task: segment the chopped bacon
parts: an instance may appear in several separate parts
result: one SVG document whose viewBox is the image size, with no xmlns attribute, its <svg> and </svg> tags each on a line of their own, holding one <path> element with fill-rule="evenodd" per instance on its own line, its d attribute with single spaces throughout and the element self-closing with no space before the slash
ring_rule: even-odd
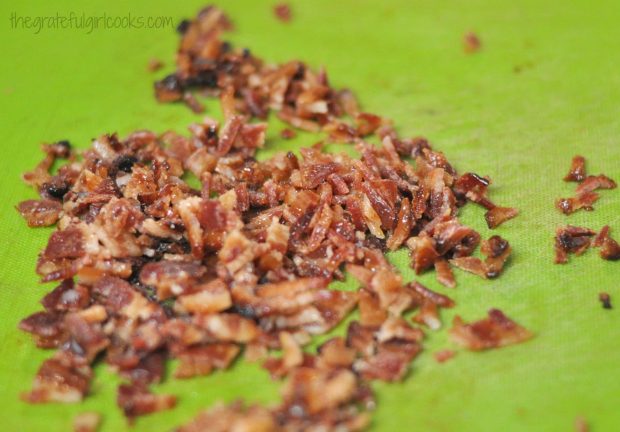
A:
<svg viewBox="0 0 620 432">
<path fill-rule="evenodd" d="M 103 134 L 83 153 L 73 156 L 67 143 L 45 145 L 45 160 L 23 178 L 37 190 L 41 200 L 24 202 L 18 207 L 32 226 L 58 223 L 36 265 L 43 281 L 63 281 L 41 301 L 44 309 L 21 321 L 20 328 L 32 334 L 37 346 L 58 350 L 42 367 L 26 400 L 34 402 L 79 400 L 87 393 L 93 364 L 100 358 L 127 381 L 120 386 L 117 403 L 129 418 L 173 407 L 175 397 L 149 393 L 148 385 L 163 381 L 167 360 L 178 359 L 177 378 L 187 378 L 230 367 L 243 349 L 246 360 L 261 360 L 274 378 L 287 378 L 280 403 L 268 409 L 234 404 L 202 414 L 181 430 L 363 430 L 375 403 L 367 380 L 397 381 L 404 378 L 422 347 L 424 333 L 418 324 L 432 330 L 441 328 L 441 309 L 454 306 L 452 299 L 404 278 L 389 262 L 384 252 L 410 248 L 411 264 L 417 274 L 435 267 L 438 280 L 448 287 L 456 286 L 451 264 L 493 279 L 500 274 L 511 252 L 509 242 L 495 235 L 481 244 L 484 261 L 473 256 L 481 242 L 480 233 L 458 222 L 459 209 L 471 200 L 486 208 L 490 228 L 516 215 L 516 209 L 497 207 L 487 196 L 490 179 L 470 173 L 459 176 L 447 157 L 422 137 L 400 138 L 389 119 L 363 111 L 350 91 L 331 88 L 326 70 L 314 70 L 298 60 L 274 66 L 220 39 L 232 25 L 221 10 L 210 5 L 179 26 L 181 37 L 175 73 L 154 84 L 158 101 L 182 101 L 196 111 L 202 110 L 196 95 L 219 98 L 224 123 L 208 118 L 189 126 L 189 135 L 138 131 L 121 140 L 116 134 Z M 320 142 L 311 147 L 267 157 L 258 153 L 266 141 L 266 121 L 270 111 L 294 128 L 327 134 L 327 140 L 351 143 L 355 152 L 329 153 Z M 349 324 L 346 338 L 331 338 L 315 352 L 303 348 L 345 321 L 357 305 L 360 319 Z M 345 280 L 345 269 L 361 283 L 358 290 L 339 290 L 332 282 Z M 601 233 L 599 242 L 606 255 L 614 256 L 612 240 Z M 588 188 L 609 187 L 606 177 L 583 180 Z M 54 176 L 50 171 L 57 158 L 69 158 Z M 188 184 L 185 174 L 194 175 L 198 185 Z M 282 349 L 282 356 L 267 356 L 274 349 Z M 285 128 L 282 135 L 289 138 L 295 133 Z"/>
<path fill-rule="evenodd" d="M 579 184 L 576 189 L 577 196 L 591 192 L 592 192 L 598 189 L 614 189 L 618 186 L 615 181 L 606 176 L 601 174 L 597 176 L 590 176 L 586 177 L 584 181 Z"/>
<path fill-rule="evenodd" d="M 594 209 L 592 205 L 599 199 L 599 195 L 594 192 L 586 192 L 575 197 L 567 198 L 561 198 L 557 200 L 555 205 L 558 210 L 567 215 L 571 214 L 581 209 L 588 211 L 592 211 Z"/>
<path fill-rule="evenodd" d="M 275 5 L 273 9 L 274 14 L 280 21 L 284 22 L 288 22 L 291 20 L 292 16 L 291 10 L 289 5 L 285 3 L 280 3 L 276 5 Z"/>
<path fill-rule="evenodd" d="M 145 386 L 137 383 L 131 384 L 121 384 L 118 389 L 117 404 L 123 411 L 126 417 L 130 419 L 135 417 L 173 408 L 177 401 L 175 396 L 171 395 L 160 395 L 151 393 Z"/>
<path fill-rule="evenodd" d="M 612 309 L 611 298 L 609 294 L 605 292 L 601 292 L 600 294 L 599 292 L 599 300 L 601 303 L 603 308 L 606 309 Z"/>
<path fill-rule="evenodd" d="M 610 237 L 609 232 L 610 229 L 609 226 L 605 226 L 597 235 L 592 243 L 592 246 L 600 248 L 600 255 L 603 259 L 615 261 L 620 259 L 620 246 L 617 241 Z"/>
<path fill-rule="evenodd" d="M 31 403 L 57 402 L 70 403 L 81 401 L 89 389 L 92 372 L 89 366 L 74 367 L 65 363 L 58 359 L 52 358 L 45 361 L 40 368 L 35 378 L 32 389 L 29 393 L 22 395 L 23 399 Z"/>
<path fill-rule="evenodd" d="M 480 50 L 482 45 L 480 40 L 478 36 L 473 32 L 467 32 L 463 37 L 463 48 L 465 53 L 469 54 L 474 53 Z"/>
<path fill-rule="evenodd" d="M 583 253 L 590 247 L 591 239 L 596 233 L 590 229 L 568 225 L 568 226 L 556 229 L 555 246 L 555 264 L 563 264 L 568 262 L 568 254 L 580 255 Z"/>
<path fill-rule="evenodd" d="M 96 432 L 101 424 L 101 414 L 94 412 L 85 412 L 77 415 L 73 420 L 73 432 Z"/>
<path fill-rule="evenodd" d="M 434 357 L 437 362 L 439 363 L 443 363 L 453 358 L 456 354 L 453 350 L 442 350 L 434 353 Z"/>
<path fill-rule="evenodd" d="M 56 223 L 60 217 L 62 209 L 62 204 L 57 201 L 49 200 L 29 200 L 21 202 L 18 206 L 17 209 L 27 222 L 29 227 L 35 227 L 50 226 Z"/>
<path fill-rule="evenodd" d="M 450 330 L 450 336 L 454 342 L 470 350 L 476 351 L 500 347 L 523 342 L 533 337 L 532 333 L 509 318 L 499 309 L 491 309 L 488 313 L 488 317 L 469 324 L 465 323 L 459 316 L 454 317 L 453 326 Z"/>
<path fill-rule="evenodd" d="M 506 221 L 516 217 L 519 213 L 518 209 L 507 207 L 494 207 L 488 210 L 485 214 L 485 219 L 489 228 L 491 229 L 495 228 L 500 225 Z"/>
<path fill-rule="evenodd" d="M 586 177 L 586 170 L 585 165 L 586 161 L 584 157 L 579 155 L 575 155 L 572 160 L 570 169 L 568 173 L 564 178 L 564 181 L 569 182 L 579 182 L 583 181 Z"/>
</svg>

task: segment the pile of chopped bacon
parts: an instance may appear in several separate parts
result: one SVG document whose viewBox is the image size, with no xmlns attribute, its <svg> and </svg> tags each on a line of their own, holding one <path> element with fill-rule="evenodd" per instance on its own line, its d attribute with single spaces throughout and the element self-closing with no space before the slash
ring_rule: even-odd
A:
<svg viewBox="0 0 620 432">
<path fill-rule="evenodd" d="M 32 334 L 39 347 L 57 350 L 39 369 L 31 391 L 23 396 L 29 402 L 77 402 L 89 393 L 94 362 L 103 360 L 127 381 L 119 387 L 117 402 L 128 418 L 171 408 L 177 403 L 174 396 L 151 393 L 149 386 L 162 380 L 166 359 L 180 360 L 174 376 L 184 379 L 229 367 L 242 351 L 248 360 L 261 360 L 274 378 L 287 378 L 281 404 L 270 409 L 240 404 L 219 406 L 200 415 L 181 431 L 214 430 L 272 430 L 362 430 L 369 422 L 367 411 L 374 406 L 369 380 L 397 381 L 405 377 L 412 359 L 421 351 L 424 332 L 418 325 L 433 329 L 441 327 L 439 309 L 454 307 L 454 301 L 415 282 L 406 283 L 383 253 L 407 245 L 416 274 L 435 267 L 439 282 L 454 288 L 452 265 L 488 279 L 499 276 L 511 250 L 507 241 L 496 235 L 481 243 L 485 261 L 472 256 L 481 239 L 478 233 L 457 221 L 458 209 L 469 200 L 485 206 L 491 228 L 517 214 L 514 210 L 495 206 L 487 197 L 488 179 L 469 173 L 462 176 L 424 139 L 401 139 L 379 116 L 357 113 L 352 124 L 334 118 L 352 107 L 351 93 L 330 90 L 324 73 L 315 74 L 298 61 L 281 67 L 268 66 L 246 53 L 239 55 L 217 38 L 231 24 L 217 8 L 209 7 L 184 25 L 177 73 L 157 84 L 160 100 L 181 100 L 189 87 L 201 87 L 220 94 L 225 118 L 223 126 L 211 118 L 190 126 L 191 136 L 137 132 L 122 140 L 115 135 L 102 135 L 78 158 L 67 141 L 45 146 L 46 159 L 23 178 L 38 190 L 42 199 L 23 202 L 17 207 L 30 226 L 58 225 L 38 259 L 37 271 L 44 282 L 59 281 L 59 285 L 42 299 L 43 310 L 21 321 L 20 328 Z M 271 108 L 296 127 L 328 130 L 332 139 L 354 142 L 360 158 L 324 153 L 320 145 L 300 150 L 301 158 L 290 152 L 259 162 L 253 156 L 264 145 L 266 124 L 249 122 L 252 116 L 264 117 Z M 525 341 L 529 333 L 495 310 L 487 322 L 468 325 L 455 321 L 454 338 L 472 350 Z M 302 351 L 313 335 L 328 333 L 357 306 L 361 317 L 350 324 L 345 338 L 335 337 L 322 344 L 315 356 Z M 358 292 L 329 289 L 330 281 L 343 278 L 345 269 L 361 283 Z M 192 189 L 182 178 L 189 171 L 201 180 L 201 190 Z M 382 145 L 370 145 L 360 137 L 377 133 Z M 69 160 L 53 175 L 50 170 L 57 157 Z M 282 357 L 269 357 L 269 350 L 282 349 Z M 411 323 L 402 315 L 416 309 Z"/>
</svg>

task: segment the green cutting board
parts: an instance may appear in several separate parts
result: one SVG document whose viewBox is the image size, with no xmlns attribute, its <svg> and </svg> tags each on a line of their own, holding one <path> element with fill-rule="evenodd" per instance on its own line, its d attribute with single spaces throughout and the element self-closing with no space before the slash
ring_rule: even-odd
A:
<svg viewBox="0 0 620 432">
<path fill-rule="evenodd" d="M 352 87 L 367 110 L 392 118 L 403 135 L 426 135 L 462 172 L 471 171 L 493 177 L 492 199 L 500 204 L 520 207 L 521 215 L 492 232 L 483 224 L 483 210 L 469 205 L 462 213 L 462 221 L 478 229 L 485 238 L 496 232 L 511 241 L 515 253 L 505 273 L 497 280 L 483 281 L 472 275 L 457 273 L 458 288 L 451 290 L 439 286 L 431 272 L 418 280 L 458 301 L 457 308 L 441 313 L 447 326 L 456 312 L 468 320 L 484 317 L 487 309 L 497 306 L 537 335 L 528 343 L 482 353 L 460 352 L 446 364 L 435 363 L 432 352 L 452 347 L 444 330 L 429 335 L 423 352 L 402 384 L 374 384 L 379 399 L 372 430 L 380 431 L 572 431 L 575 418 L 582 415 L 596 431 L 620 431 L 620 263 L 602 261 L 594 250 L 564 266 L 553 265 L 553 234 L 558 225 L 569 223 L 598 229 L 609 223 L 616 238 L 620 238 L 620 190 L 602 192 L 595 211 L 563 216 L 553 208 L 554 198 L 571 195 L 574 185 L 561 182 L 573 154 L 585 154 L 591 174 L 604 173 L 620 181 L 620 5 L 617 0 L 597 1 L 402 0 L 398 1 L 322 0 L 292 2 L 294 19 L 286 25 L 273 18 L 271 1 L 220 1 L 237 26 L 230 39 L 272 62 L 300 58 L 315 66 L 326 65 L 333 85 Z M 66 138 L 82 149 L 98 134 L 116 131 L 123 135 L 137 129 L 184 131 L 188 124 L 201 118 L 182 106 L 156 104 L 152 95 L 152 81 L 172 70 L 177 39 L 173 28 L 147 29 L 40 29 L 12 28 L 11 15 L 36 17 L 59 14 L 169 16 L 176 22 L 197 12 L 201 1 L 103 1 L 3 2 L 0 6 L 2 54 L 0 73 L 1 211 L 0 238 L 0 428 L 4 431 L 68 431 L 74 414 L 90 409 L 104 413 L 103 431 L 121 431 L 128 427 L 114 403 L 118 379 L 103 366 L 98 366 L 92 394 L 83 404 L 30 406 L 18 400 L 20 392 L 27 391 L 39 364 L 52 353 L 36 349 L 28 336 L 15 328 L 21 318 L 41 308 L 37 301 L 52 287 L 39 285 L 34 270 L 37 253 L 45 244 L 51 229 L 28 229 L 12 206 L 36 194 L 21 183 L 19 175 L 40 160 L 39 143 Z M 240 361 L 229 371 L 184 381 L 169 378 L 155 390 L 180 396 L 177 409 L 139 419 L 132 431 L 166 431 L 219 400 L 277 401 L 278 387 L 259 366 Z M 267 145 L 260 157 L 314 143 L 319 137 L 305 133 L 287 144 L 277 137 L 282 125 L 272 119 Z M 484 44 L 480 53 L 464 55 L 461 39 L 467 30 L 475 30 Z M 390 256 L 408 281 L 414 278 L 405 251 Z M 604 311 L 597 298 L 599 291 L 609 291 L 617 308 Z M 145 69 L 150 58 L 165 60 L 165 69 L 153 75 Z M 220 118 L 218 104 L 208 103 L 208 114 Z M 355 288 L 350 280 L 340 288 Z"/>
</svg>

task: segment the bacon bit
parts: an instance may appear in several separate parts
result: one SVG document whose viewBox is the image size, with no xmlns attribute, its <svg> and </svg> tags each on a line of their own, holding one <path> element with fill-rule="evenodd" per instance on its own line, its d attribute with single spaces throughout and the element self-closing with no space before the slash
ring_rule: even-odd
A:
<svg viewBox="0 0 620 432">
<path fill-rule="evenodd" d="M 599 199 L 599 195 L 594 192 L 586 192 L 576 197 L 566 198 L 561 198 L 557 200 L 555 205 L 557 209 L 566 215 L 571 214 L 581 209 L 588 211 L 594 210 L 592 204 Z"/>
<path fill-rule="evenodd" d="M 606 176 L 601 174 L 597 176 L 588 176 L 576 189 L 577 196 L 591 192 L 598 189 L 614 189 L 618 186 L 615 181 Z"/>
<path fill-rule="evenodd" d="M 148 63 L 147 68 L 148 72 L 155 72 L 163 68 L 164 64 L 160 59 L 155 58 L 151 58 Z"/>
<path fill-rule="evenodd" d="M 620 259 L 620 246 L 617 241 L 611 238 L 609 234 L 610 226 L 605 226 L 595 238 L 592 244 L 595 247 L 600 247 L 600 255 L 603 259 L 615 261 Z"/>
<path fill-rule="evenodd" d="M 205 109 L 204 105 L 199 102 L 193 94 L 189 92 L 185 92 L 183 95 L 183 100 L 186 105 L 195 113 L 198 114 L 202 113 L 206 110 Z"/>
<path fill-rule="evenodd" d="M 612 309 L 611 298 L 609 294 L 605 292 L 601 292 L 600 294 L 599 292 L 599 299 L 602 304 L 603 309 Z"/>
<path fill-rule="evenodd" d="M 589 432 L 590 428 L 588 423 L 584 417 L 580 416 L 579 416 L 575 418 L 574 426 L 575 430 L 575 432 Z"/>
<path fill-rule="evenodd" d="M 453 326 L 450 330 L 450 335 L 453 341 L 459 345 L 470 350 L 477 351 L 500 347 L 523 342 L 533 337 L 533 334 L 509 318 L 501 311 L 497 309 L 491 309 L 488 313 L 488 317 L 469 324 L 464 323 L 460 316 L 454 317 Z"/>
<path fill-rule="evenodd" d="M 437 362 L 439 363 L 443 363 L 453 358 L 456 354 L 456 352 L 452 350 L 442 350 L 434 353 L 434 357 Z"/>
<path fill-rule="evenodd" d="M 177 429 L 180 432 L 202 432 L 206 431 L 215 432 L 242 431 L 255 432 L 267 432 L 279 430 L 276 420 L 275 415 L 267 409 L 259 406 L 244 407 L 242 403 L 236 402 L 228 406 L 218 403 L 207 411 L 203 411 L 189 423 Z"/>
<path fill-rule="evenodd" d="M 481 41 L 477 35 L 473 32 L 467 32 L 463 37 L 463 48 L 466 54 L 471 54 L 476 52 L 481 49 Z"/>
<path fill-rule="evenodd" d="M 579 155 L 575 155 L 572 160 L 570 169 L 568 173 L 564 178 L 564 181 L 569 182 L 579 182 L 583 181 L 586 177 L 586 170 L 585 165 L 586 161 L 584 157 Z"/>
<path fill-rule="evenodd" d="M 281 130 L 280 135 L 283 139 L 289 140 L 295 138 L 297 134 L 293 129 L 287 128 L 285 128 Z"/>
<path fill-rule="evenodd" d="M 489 228 L 493 229 L 500 225 L 506 221 L 516 217 L 519 213 L 518 209 L 506 207 L 494 207 L 485 213 L 485 219 Z"/>
<path fill-rule="evenodd" d="M 171 395 L 157 395 L 152 393 L 144 386 L 137 383 L 130 384 L 121 384 L 118 389 L 117 404 L 123 411 L 126 417 L 132 419 L 135 417 L 173 408 L 177 401 L 175 396 Z"/>
<path fill-rule="evenodd" d="M 65 403 L 72 403 L 81 401 L 89 389 L 92 372 L 88 366 L 74 367 L 64 364 L 58 359 L 53 358 L 45 361 L 40 368 L 33 383 L 32 390 L 28 393 L 22 395 L 22 399 L 31 403 L 60 402 Z"/>
<path fill-rule="evenodd" d="M 56 223 L 60 217 L 62 209 L 62 204 L 57 201 L 47 200 L 28 200 L 20 203 L 17 207 L 17 209 L 27 222 L 29 227 L 35 227 L 50 226 Z"/>
<path fill-rule="evenodd" d="M 481 253 L 488 257 L 485 259 L 486 271 L 486 276 L 489 278 L 495 278 L 499 276 L 502 271 L 504 266 L 510 255 L 512 250 L 508 241 L 496 235 L 482 242 Z"/>
<path fill-rule="evenodd" d="M 291 21 L 292 15 L 290 7 L 290 5 L 286 3 L 281 3 L 274 6 L 273 9 L 274 14 L 279 21 L 287 23 Z"/>
<path fill-rule="evenodd" d="M 555 264 L 563 264 L 568 262 L 568 254 L 580 255 L 583 253 L 590 247 L 591 239 L 596 233 L 590 229 L 568 225 L 568 226 L 556 229 L 555 246 Z"/>
<path fill-rule="evenodd" d="M 74 417 L 73 422 L 73 432 L 95 432 L 98 430 L 101 423 L 101 415 L 96 412 L 85 412 L 81 413 Z"/>
<path fill-rule="evenodd" d="M 443 285 L 450 288 L 456 288 L 456 282 L 450 265 L 447 260 L 443 259 L 437 259 L 434 264 L 436 273 L 437 281 Z"/>
</svg>

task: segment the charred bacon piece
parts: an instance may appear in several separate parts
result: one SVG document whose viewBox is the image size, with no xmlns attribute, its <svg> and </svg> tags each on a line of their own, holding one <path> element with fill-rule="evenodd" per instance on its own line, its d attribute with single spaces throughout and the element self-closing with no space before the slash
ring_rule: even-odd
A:
<svg viewBox="0 0 620 432">
<path fill-rule="evenodd" d="M 506 316 L 503 312 L 498 309 L 491 309 L 488 313 L 488 317 L 472 323 L 468 324 L 463 321 L 460 316 L 456 316 L 453 322 L 453 326 L 450 330 L 451 339 L 457 344 L 470 350 L 477 351 L 500 347 L 523 342 L 529 339 L 534 335 L 530 332 Z"/>
</svg>

